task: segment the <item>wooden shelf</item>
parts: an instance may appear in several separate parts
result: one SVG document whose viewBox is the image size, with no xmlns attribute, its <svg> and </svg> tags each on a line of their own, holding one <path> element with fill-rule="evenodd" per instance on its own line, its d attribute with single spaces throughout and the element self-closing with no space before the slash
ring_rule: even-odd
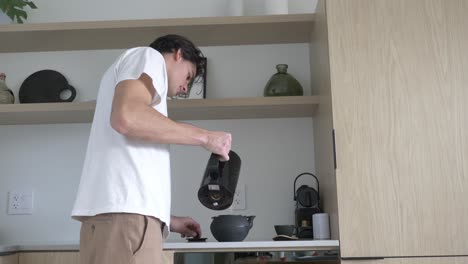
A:
<svg viewBox="0 0 468 264">
<path fill-rule="evenodd" d="M 15 52 L 54 51 L 73 50 L 122 49 L 140 46 L 147 46 L 158 36 L 171 33 L 183 35 L 195 42 L 199 46 L 212 46 L 235 45 L 292 43 L 308 43 L 310 38 L 310 29 L 314 19 L 314 14 L 294 14 L 290 15 L 244 16 L 159 19 L 104 21 L 52 23 L 16 24 L 0 25 L 0 53 Z"/>
<path fill-rule="evenodd" d="M 315 96 L 292 96 L 290 97 L 265 97 L 243 98 L 215 99 L 208 99 L 172 100 L 168 102 L 169 117 L 176 120 L 204 120 L 227 119 L 275 118 L 304 117 L 312 117 L 318 105 L 319 98 Z M 70 123 L 87 123 L 92 121 L 95 108 L 95 102 L 74 102 L 70 103 L 54 103 L 0 105 L 0 125 L 43 124 Z"/>
<path fill-rule="evenodd" d="M 48 103 L 26 104 L 20 104 L 0 105 L 0 125 L 10 125 L 33 124 L 43 124 L 66 123 L 84 123 L 91 122 L 93 117 L 95 106 L 95 102 L 73 102 L 71 103 Z"/>
<path fill-rule="evenodd" d="M 264 97 L 242 98 L 216 99 L 208 99 L 202 100 L 198 99 L 188 100 L 174 100 L 169 102 L 168 111 L 171 118 L 178 120 L 204 120 L 227 119 L 241 119 L 264 118 L 279 118 L 302 117 L 311 117 L 314 113 L 318 104 L 318 97 L 312 96 L 292 96 L 288 97 Z"/>
</svg>

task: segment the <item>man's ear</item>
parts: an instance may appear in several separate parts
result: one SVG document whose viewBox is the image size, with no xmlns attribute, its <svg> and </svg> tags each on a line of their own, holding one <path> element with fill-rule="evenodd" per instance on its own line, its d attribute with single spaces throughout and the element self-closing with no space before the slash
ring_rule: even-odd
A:
<svg viewBox="0 0 468 264">
<path fill-rule="evenodd" d="M 174 54 L 174 59 L 177 61 L 182 59 L 182 50 L 179 48 Z"/>
</svg>

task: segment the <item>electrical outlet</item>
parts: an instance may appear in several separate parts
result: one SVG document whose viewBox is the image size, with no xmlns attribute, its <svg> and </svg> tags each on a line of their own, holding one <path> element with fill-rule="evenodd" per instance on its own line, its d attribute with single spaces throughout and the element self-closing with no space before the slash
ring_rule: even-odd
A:
<svg viewBox="0 0 468 264">
<path fill-rule="evenodd" d="M 10 191 L 9 193 L 8 206 L 8 214 L 12 215 L 17 214 L 32 214 L 33 208 L 33 191 Z"/>
<path fill-rule="evenodd" d="M 245 184 L 239 184 L 236 189 L 234 196 L 233 203 L 231 207 L 232 209 L 239 210 L 245 210 L 246 208 L 246 188 Z"/>
</svg>

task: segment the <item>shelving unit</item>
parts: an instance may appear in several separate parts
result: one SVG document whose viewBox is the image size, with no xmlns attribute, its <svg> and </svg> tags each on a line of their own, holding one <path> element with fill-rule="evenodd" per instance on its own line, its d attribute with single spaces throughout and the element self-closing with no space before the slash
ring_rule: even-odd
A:
<svg viewBox="0 0 468 264">
<path fill-rule="evenodd" d="M 226 119 L 274 118 L 289 117 L 312 117 L 318 105 L 318 97 L 314 96 L 292 96 L 290 97 L 268 97 L 246 98 L 212 99 L 202 99 L 172 100 L 168 102 L 168 106 L 169 116 L 176 120 L 203 120 Z M 87 123 L 92 121 L 93 115 L 95 108 L 95 102 L 73 102 L 71 103 L 49 103 L 0 105 L 0 125 L 41 124 L 74 123 Z"/>
<path fill-rule="evenodd" d="M 157 36 L 172 33 L 186 36 L 199 46 L 248 45 L 258 44 L 309 43 L 310 29 L 314 20 L 314 14 L 294 14 L 289 15 L 222 17 L 177 18 L 165 19 L 133 20 L 77 22 L 53 23 L 19 24 L 0 25 L 0 38 L 3 42 L 0 46 L 0 53 L 50 51 L 110 49 L 121 49 L 139 46 L 146 46 Z"/>
<path fill-rule="evenodd" d="M 78 50 L 123 49 L 138 46 L 148 45 L 156 36 L 171 33 L 184 35 L 200 46 L 245 45 L 291 43 L 309 43 L 310 29 L 314 21 L 314 14 L 293 14 L 291 15 L 245 16 L 237 17 L 213 17 L 104 21 L 51 23 L 0 25 L 0 38 L 3 42 L 0 46 L 0 53 Z M 308 117 L 312 116 L 318 104 L 318 98 L 310 96 L 303 97 L 249 98 L 176 100 L 169 102 L 169 116 L 174 119 L 185 120 L 235 119 L 257 118 Z M 76 102 L 72 103 L 55 103 L 0 105 L 0 125 L 37 124 L 70 123 L 82 123 L 91 122 L 95 107 L 95 102 Z"/>
</svg>

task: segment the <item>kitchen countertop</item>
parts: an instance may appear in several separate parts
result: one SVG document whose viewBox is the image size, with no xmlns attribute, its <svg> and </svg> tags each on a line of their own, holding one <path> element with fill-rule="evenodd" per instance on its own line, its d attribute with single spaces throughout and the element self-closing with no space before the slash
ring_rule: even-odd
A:
<svg viewBox="0 0 468 264">
<path fill-rule="evenodd" d="M 252 251 L 289 251 L 312 250 L 339 250 L 339 244 L 338 240 L 297 240 L 293 241 L 254 241 L 232 242 L 169 242 L 164 244 L 164 250 L 179 252 L 234 252 L 239 251 L 243 252 Z M 78 241 L 74 243 L 46 244 L 3 245 L 0 245 L 0 255 L 5 255 L 18 252 L 39 251 L 79 251 L 79 246 Z"/>
</svg>

